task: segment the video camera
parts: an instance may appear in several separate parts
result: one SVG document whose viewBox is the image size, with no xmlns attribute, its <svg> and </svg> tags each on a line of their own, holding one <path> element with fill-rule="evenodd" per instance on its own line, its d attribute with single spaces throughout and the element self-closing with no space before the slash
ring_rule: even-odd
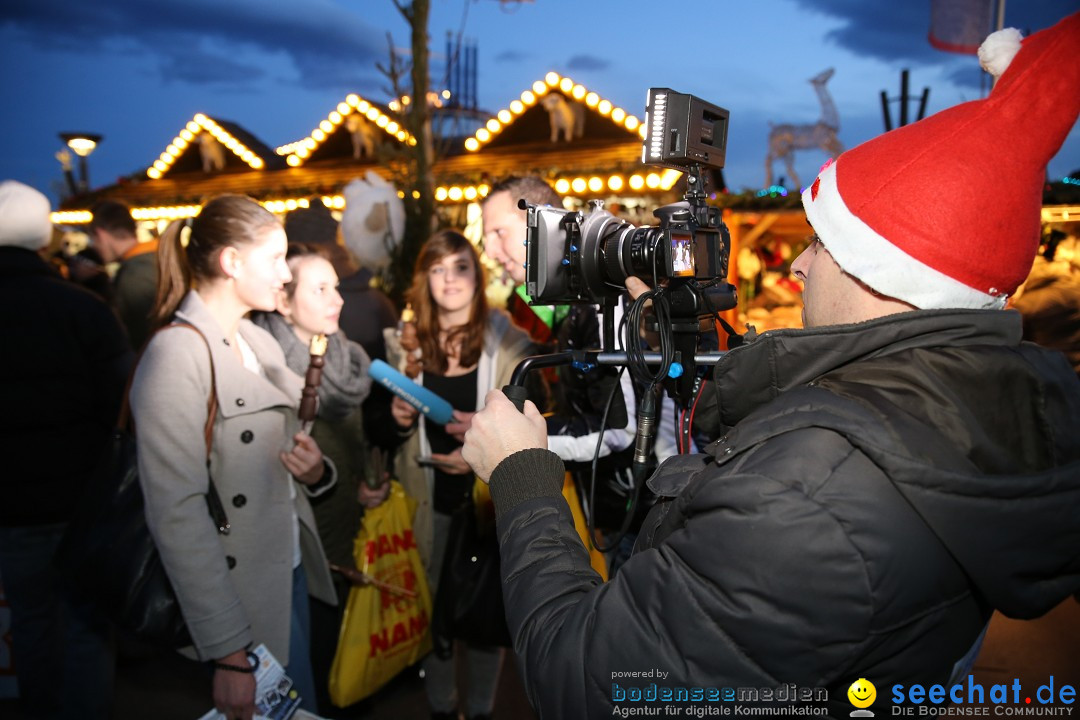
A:
<svg viewBox="0 0 1080 720">
<path fill-rule="evenodd" d="M 631 275 L 650 283 L 655 319 L 651 324 L 661 333 L 661 357 L 651 359 L 662 368 L 649 385 L 670 376 L 674 396 L 685 403 L 693 390 L 699 319 L 736 306 L 736 291 L 726 280 L 731 240 L 718 208 L 707 206 L 704 170 L 722 168 L 725 160 L 729 111 L 695 97 L 665 88 L 650 88 L 647 95 L 646 132 L 642 153 L 643 164 L 685 171 L 687 188 L 682 201 L 654 209 L 659 225 L 638 227 L 620 220 L 604 209 L 602 200 L 592 200 L 588 214 L 520 201 L 518 206 L 527 211 L 526 291 L 533 304 L 599 303 L 605 312 L 602 364 L 634 363 L 633 343 L 626 344 L 628 358 L 621 363 L 612 360 L 615 333 L 610 311 Z M 635 304 L 640 313 L 643 302 Z"/>
</svg>

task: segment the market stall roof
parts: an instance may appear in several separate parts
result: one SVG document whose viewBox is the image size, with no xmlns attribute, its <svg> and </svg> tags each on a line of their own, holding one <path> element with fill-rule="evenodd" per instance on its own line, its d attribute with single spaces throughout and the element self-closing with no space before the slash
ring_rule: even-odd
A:
<svg viewBox="0 0 1080 720">
<path fill-rule="evenodd" d="M 147 177 L 155 181 L 167 175 L 195 173 L 204 173 L 205 166 L 201 149 L 203 141 L 219 144 L 224 151 L 220 153 L 221 166 L 218 170 L 228 172 L 282 168 L 285 162 L 274 151 L 251 133 L 236 123 L 197 113 L 178 133 L 146 171 Z"/>
<path fill-rule="evenodd" d="M 364 157 L 367 163 L 373 163 L 375 159 L 374 146 L 380 137 L 388 136 L 400 143 L 416 144 L 416 140 L 401 125 L 398 119 L 390 114 L 390 109 L 351 93 L 324 117 L 307 137 L 276 148 L 276 154 L 285 157 L 288 166 L 299 167 L 310 162 L 347 160 L 354 163 Z"/>
</svg>

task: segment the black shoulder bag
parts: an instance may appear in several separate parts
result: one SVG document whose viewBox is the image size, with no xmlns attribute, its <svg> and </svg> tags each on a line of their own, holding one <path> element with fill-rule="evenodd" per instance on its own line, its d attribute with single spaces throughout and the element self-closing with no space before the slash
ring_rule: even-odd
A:
<svg viewBox="0 0 1080 720">
<path fill-rule="evenodd" d="M 94 602 L 120 630 L 149 644 L 177 647 L 191 645 L 191 639 L 180 610 L 180 606 L 146 522 L 143 493 L 139 482 L 135 432 L 132 428 L 128 395 L 130 377 L 116 429 L 85 493 L 79 510 L 67 529 L 54 561 L 71 589 Z M 206 497 L 209 513 L 219 534 L 228 534 L 230 529 L 222 503 L 211 478 Z M 209 469 L 213 427 L 217 412 L 216 387 L 213 374 L 205 428 L 206 460 Z M 205 336 L 191 324 L 176 322 L 167 327 L 189 327 L 205 341 Z"/>
</svg>

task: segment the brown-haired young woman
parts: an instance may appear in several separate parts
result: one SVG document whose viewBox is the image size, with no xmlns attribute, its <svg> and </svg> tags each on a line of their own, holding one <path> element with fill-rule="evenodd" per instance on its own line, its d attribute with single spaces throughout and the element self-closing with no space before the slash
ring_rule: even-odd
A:
<svg viewBox="0 0 1080 720">
<path fill-rule="evenodd" d="M 159 245 L 160 286 L 154 317 L 163 328 L 173 320 L 191 324 L 205 337 L 181 327 L 165 327 L 150 339 L 136 371 L 129 396 L 138 434 L 138 462 L 148 521 L 194 642 L 184 654 L 213 663 L 213 704 L 229 718 L 250 719 L 254 711 L 255 676 L 243 671 L 249 664 L 245 651 L 262 642 L 285 665 L 307 707 L 315 710 L 307 634 L 308 593 L 334 604 L 334 592 L 307 497 L 331 485 L 334 477 L 315 441 L 299 431 L 297 408 L 304 381 L 289 368 L 275 339 L 244 317 L 252 310 L 274 310 L 281 289 L 292 277 L 285 261 L 287 236 L 275 217 L 248 197 L 229 195 L 210 200 L 193 221 L 172 223 Z M 206 498 L 211 477 L 232 524 L 229 534 L 219 534 L 207 511 Z M 217 411 L 212 430 L 212 448 L 208 462 L 204 433 L 211 389 L 216 391 Z"/>
<path fill-rule="evenodd" d="M 436 233 L 420 251 L 409 296 L 416 318 L 423 370 L 416 381 L 452 403 L 457 422 L 445 427 L 425 418 L 418 422 L 417 410 L 395 396 L 391 410 L 396 423 L 408 437 L 397 454 L 394 471 L 405 488 L 418 502 L 413 532 L 428 570 L 430 587 L 436 595 L 453 511 L 472 503 L 474 474 L 461 457 L 461 436 L 473 412 L 481 409 L 487 391 L 506 385 L 517 363 L 532 351 L 529 336 L 513 325 L 505 312 L 489 310 L 485 297 L 484 273 L 475 249 L 465 237 L 454 230 Z M 491 714 L 502 656 L 501 648 L 467 647 L 468 693 L 464 709 L 468 718 Z M 424 660 L 425 684 L 433 717 L 457 717 L 457 700 L 453 658 L 441 659 L 434 653 Z M 393 332 L 387 332 L 388 354 L 391 364 L 405 365 L 404 354 Z M 419 465 L 420 457 L 430 457 L 432 464 Z"/>
</svg>

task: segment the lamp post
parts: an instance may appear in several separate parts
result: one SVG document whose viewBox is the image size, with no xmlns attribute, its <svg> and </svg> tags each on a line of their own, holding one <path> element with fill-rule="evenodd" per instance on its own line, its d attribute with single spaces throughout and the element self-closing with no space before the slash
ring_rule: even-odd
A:
<svg viewBox="0 0 1080 720">
<path fill-rule="evenodd" d="M 80 173 L 79 192 L 87 192 L 89 187 L 87 157 L 90 155 L 103 138 L 101 135 L 88 133 L 60 133 L 59 136 L 74 153 L 79 156 Z"/>
</svg>

